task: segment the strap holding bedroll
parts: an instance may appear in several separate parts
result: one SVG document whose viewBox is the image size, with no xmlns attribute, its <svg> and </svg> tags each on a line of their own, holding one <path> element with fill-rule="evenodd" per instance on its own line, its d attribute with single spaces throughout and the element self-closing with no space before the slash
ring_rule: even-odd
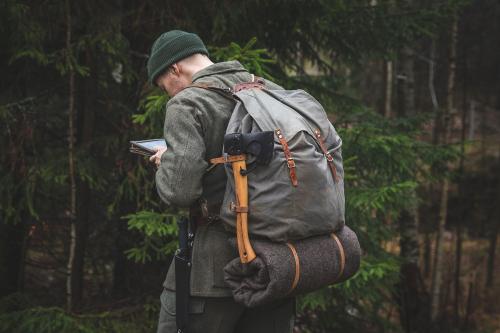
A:
<svg viewBox="0 0 500 333">
<path fill-rule="evenodd" d="M 342 276 L 345 268 L 345 254 L 344 249 L 341 243 L 339 238 L 333 233 L 332 232 L 331 236 L 336 242 L 339 250 L 340 258 L 340 266 L 339 273 L 335 279 L 334 281 L 335 281 L 339 280 Z"/>
<path fill-rule="evenodd" d="M 280 129 L 276 129 L 275 132 L 283 148 L 288 168 L 289 168 L 289 172 L 291 181 L 293 186 L 297 187 L 298 186 L 298 182 L 296 172 L 296 165 L 294 160 L 292 156 L 288 145 L 286 140 L 283 135 Z"/>
<path fill-rule="evenodd" d="M 326 158 L 331 171 L 335 182 L 338 182 L 339 180 L 334 162 L 333 163 L 333 158 L 331 154 L 328 151 L 325 146 L 323 138 L 320 131 L 319 130 L 315 130 L 314 132 L 318 143 L 325 157 Z"/>
<path fill-rule="evenodd" d="M 297 286 L 300 278 L 300 260 L 298 256 L 297 252 L 295 248 L 292 244 L 288 242 L 286 244 L 289 248 L 291 251 L 294 258 L 295 264 L 295 273 L 293 282 L 288 294 L 292 293 Z"/>
</svg>

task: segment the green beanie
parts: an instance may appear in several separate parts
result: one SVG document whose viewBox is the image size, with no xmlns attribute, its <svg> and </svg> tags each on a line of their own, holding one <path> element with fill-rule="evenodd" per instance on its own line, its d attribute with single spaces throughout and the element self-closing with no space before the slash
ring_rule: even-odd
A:
<svg viewBox="0 0 500 333">
<path fill-rule="evenodd" d="M 208 52 L 202 40 L 195 34 L 177 30 L 172 30 L 162 34 L 161 36 L 157 38 L 152 47 L 150 56 L 148 60 L 147 66 L 149 82 L 154 85 L 157 77 L 167 68 L 173 64 L 193 54 L 198 53 L 204 54 L 208 56 Z"/>
</svg>

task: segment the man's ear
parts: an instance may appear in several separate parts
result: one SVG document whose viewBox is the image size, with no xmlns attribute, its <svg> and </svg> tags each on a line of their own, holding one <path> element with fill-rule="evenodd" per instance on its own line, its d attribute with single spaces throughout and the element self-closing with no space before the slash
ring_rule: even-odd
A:
<svg viewBox="0 0 500 333">
<path fill-rule="evenodd" d="M 180 64 L 179 63 L 175 63 L 171 66 L 173 74 L 177 76 L 180 76 L 181 72 L 182 69 Z"/>
</svg>

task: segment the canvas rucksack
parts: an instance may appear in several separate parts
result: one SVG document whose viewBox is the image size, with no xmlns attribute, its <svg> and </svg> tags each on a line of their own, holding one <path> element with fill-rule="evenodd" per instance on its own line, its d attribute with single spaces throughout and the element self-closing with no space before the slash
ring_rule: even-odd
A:
<svg viewBox="0 0 500 333">
<path fill-rule="evenodd" d="M 278 242 L 302 239 L 313 236 L 328 234 L 341 229 L 345 222 L 344 172 L 342 163 L 341 148 L 342 141 L 327 116 L 325 111 L 319 102 L 303 90 L 267 90 L 261 81 L 254 83 L 241 84 L 232 91 L 232 96 L 237 102 L 227 127 L 226 133 L 253 133 L 267 131 L 274 131 L 274 156 L 268 165 L 256 167 L 248 176 L 248 221 L 249 234 L 255 238 L 262 238 Z M 220 213 L 221 220 L 235 229 L 236 213 L 233 208 L 235 185 L 231 165 L 226 164 L 227 182 L 224 200 Z"/>
<path fill-rule="evenodd" d="M 319 289 L 325 286 L 344 281 L 354 275 L 359 268 L 361 253 L 360 245 L 354 232 L 345 226 L 344 173 L 341 152 L 341 140 L 320 103 L 303 90 L 266 90 L 264 82 L 253 81 L 239 84 L 232 89 L 223 89 L 197 84 L 193 86 L 214 90 L 225 95 L 229 93 L 236 103 L 227 127 L 224 141 L 223 156 L 209 160 L 213 165 L 224 163 L 227 179 L 224 201 L 220 211 L 222 221 L 236 230 L 236 237 L 231 242 L 238 248 L 239 258 L 232 259 L 224 268 L 224 280 L 231 290 L 235 301 L 247 307 L 264 305 L 276 300 Z"/>
</svg>

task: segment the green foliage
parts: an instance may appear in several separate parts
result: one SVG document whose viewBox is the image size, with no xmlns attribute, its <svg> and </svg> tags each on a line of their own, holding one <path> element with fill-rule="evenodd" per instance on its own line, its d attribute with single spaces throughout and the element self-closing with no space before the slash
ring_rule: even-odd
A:
<svg viewBox="0 0 500 333">
<path fill-rule="evenodd" d="M 42 333 L 126 333 L 131 332 L 138 333 L 155 331 L 158 313 L 158 307 L 157 302 L 151 299 L 147 299 L 144 305 L 137 306 L 99 313 L 75 314 L 71 314 L 60 308 L 56 307 L 43 307 L 31 305 L 25 301 L 20 301 L 19 296 L 0 299 L 0 329 L 0 333 L 31 333 L 35 332 Z"/>
<path fill-rule="evenodd" d="M 157 89 L 153 89 L 155 90 L 149 95 L 144 98 L 141 102 L 139 110 L 144 110 L 144 113 L 141 113 L 132 115 L 132 119 L 133 123 L 143 126 L 147 126 L 148 132 L 153 133 L 162 133 L 164 114 L 166 105 L 169 99 L 168 95 L 162 92 Z"/>
<path fill-rule="evenodd" d="M 164 259 L 176 249 L 176 211 L 163 207 L 154 188 L 154 169 L 147 160 L 131 155 L 127 150 L 129 140 L 162 136 L 165 106 L 169 98 L 157 89 L 146 88 L 144 53 L 148 53 L 153 37 L 174 26 L 198 32 L 209 45 L 228 45 L 223 47 L 209 47 L 214 61 L 239 60 L 251 73 L 275 80 L 290 89 L 303 88 L 319 99 L 331 116 L 344 142 L 343 151 L 345 166 L 347 223 L 357 233 L 364 251 L 360 271 L 348 282 L 303 296 L 299 302 L 299 324 L 304 332 L 348 332 L 393 331 L 398 329 L 386 319 L 393 306 L 391 293 L 397 280 L 400 262 L 395 254 L 387 253 L 381 244 L 398 237 L 397 227 L 386 223 L 387 216 L 394 218 L 420 200 L 415 190 L 422 183 L 432 182 L 445 176 L 446 164 L 458 156 L 455 148 L 431 145 L 419 139 L 424 119 L 385 119 L 365 107 L 351 94 L 343 93 L 346 81 L 337 74 L 344 66 L 362 63 L 369 57 L 392 58 L 398 49 L 422 37 L 434 35 L 463 1 L 444 1 L 420 8 L 421 3 L 404 1 L 357 1 L 262 1 L 226 2 L 223 7 L 216 1 L 182 2 L 182 13 L 169 1 L 145 6 L 142 2 L 130 2 L 119 8 L 103 1 L 70 2 L 73 15 L 73 36 L 69 51 L 64 40 L 66 26 L 63 2 L 26 2 L 7 0 L 0 3 L 0 57 L 4 79 L 0 85 L 0 143 L 4 148 L 0 154 L 0 217 L 1 223 L 68 222 L 65 213 L 68 207 L 67 116 L 68 95 L 67 74 L 71 69 L 76 72 L 77 163 L 78 201 L 88 216 L 92 247 L 87 248 L 86 261 L 93 263 L 97 257 L 109 263 L 124 252 L 130 260 L 143 264 Z M 154 332 L 158 307 L 157 302 L 148 302 L 145 306 L 102 313 L 79 315 L 69 314 L 56 307 L 41 308 L 18 295 L 0 302 L 0 332 Z M 316 65 L 323 75 L 307 76 L 302 70 L 305 62 Z M 82 203 L 86 188 L 90 200 Z"/>
<path fill-rule="evenodd" d="M 360 269 L 356 275 L 342 284 L 328 287 L 299 297 L 299 311 L 298 326 L 305 332 L 330 332 L 342 329 L 351 332 L 360 332 L 373 330 L 378 331 L 397 331 L 396 326 L 383 318 L 382 313 L 389 310 L 391 295 L 389 287 L 398 280 L 399 263 L 394 257 L 388 256 L 375 258 L 369 254 L 363 258 Z"/>
<path fill-rule="evenodd" d="M 242 47 L 235 42 L 231 42 L 229 46 L 223 47 L 214 47 L 210 48 L 210 53 L 214 60 L 218 62 L 221 61 L 229 61 L 236 60 L 243 64 L 250 73 L 273 80 L 273 77 L 269 74 L 269 70 L 266 66 L 266 64 L 272 64 L 276 63 L 276 60 L 269 57 L 269 53 L 267 49 L 263 48 L 256 49 L 254 47 L 257 42 L 257 38 L 254 37 L 248 41 L 246 45 Z"/>
<path fill-rule="evenodd" d="M 127 258 L 139 262 L 144 263 L 152 260 L 153 256 L 157 260 L 165 260 L 166 256 L 173 254 L 177 245 L 176 241 L 177 231 L 177 222 L 178 216 L 173 214 L 163 214 L 150 211 L 141 211 L 123 217 L 128 220 L 128 229 L 140 232 L 145 237 L 140 245 L 126 251 Z"/>
<path fill-rule="evenodd" d="M 326 88 L 320 88 L 317 95 L 327 110 L 336 110 L 337 121 L 335 125 L 343 141 L 342 153 L 344 160 L 346 189 L 346 222 L 358 235 L 364 254 L 359 272 L 351 279 L 342 284 L 301 297 L 299 304 L 300 309 L 299 322 L 308 323 L 302 328 L 308 332 L 327 332 L 339 330 L 357 331 L 397 331 L 397 327 L 385 319 L 385 314 L 392 312 L 391 304 L 395 286 L 399 278 L 400 259 L 395 254 L 386 252 L 382 244 L 396 238 L 398 234 L 397 226 L 385 223 L 388 216 L 395 221 L 401 212 L 414 206 L 419 200 L 415 191 L 422 182 L 430 182 L 443 176 L 439 170 L 430 166 L 439 163 L 444 164 L 458 156 L 457 150 L 452 147 L 437 147 L 420 139 L 421 130 L 427 119 L 422 117 L 413 119 L 387 119 L 359 105 L 338 105 L 336 96 L 328 94 Z M 315 87 L 314 82 L 310 80 L 310 87 Z M 337 314 L 332 318 L 331 313 Z"/>
</svg>

